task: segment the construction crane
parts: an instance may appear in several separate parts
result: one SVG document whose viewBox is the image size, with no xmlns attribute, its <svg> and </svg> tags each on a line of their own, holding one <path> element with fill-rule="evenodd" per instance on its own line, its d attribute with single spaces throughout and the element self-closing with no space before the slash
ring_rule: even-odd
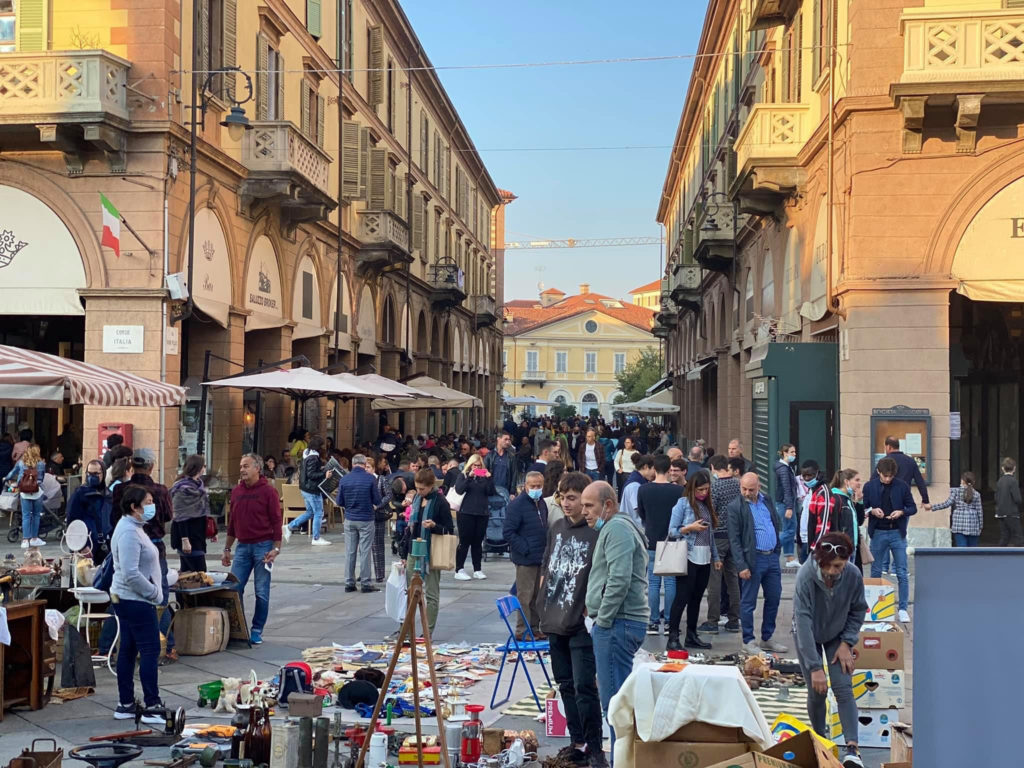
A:
<svg viewBox="0 0 1024 768">
<path fill-rule="evenodd" d="M 601 238 L 591 239 L 553 239 L 507 242 L 504 246 L 506 250 L 550 249 L 555 248 L 623 247 L 628 246 L 656 245 L 662 243 L 662 239 L 658 237 L 646 237 L 639 237 Z"/>
</svg>

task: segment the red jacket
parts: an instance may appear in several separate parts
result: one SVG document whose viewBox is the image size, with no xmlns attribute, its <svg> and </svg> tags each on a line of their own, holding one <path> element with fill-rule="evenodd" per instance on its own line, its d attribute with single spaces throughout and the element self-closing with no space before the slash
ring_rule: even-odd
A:
<svg viewBox="0 0 1024 768">
<path fill-rule="evenodd" d="M 280 540 L 282 527 L 282 514 L 277 489 L 261 475 L 254 485 L 248 486 L 242 482 L 235 486 L 231 493 L 228 535 L 244 543 L 254 543 Z"/>
</svg>

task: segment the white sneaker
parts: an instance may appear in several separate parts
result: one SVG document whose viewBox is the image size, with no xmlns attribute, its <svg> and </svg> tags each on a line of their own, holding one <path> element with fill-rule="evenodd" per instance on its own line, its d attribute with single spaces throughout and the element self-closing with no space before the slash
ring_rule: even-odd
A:
<svg viewBox="0 0 1024 768">
<path fill-rule="evenodd" d="M 470 575 L 468 575 L 465 569 L 461 569 L 455 573 L 454 578 L 456 580 L 463 581 L 467 581 L 471 579 Z"/>
<path fill-rule="evenodd" d="M 728 623 L 728 617 L 725 615 L 721 615 L 718 621 L 719 626 L 723 626 Z"/>
<path fill-rule="evenodd" d="M 30 540 L 29 542 L 30 546 L 35 547 L 40 547 L 45 546 L 47 542 L 37 537 Z"/>
<path fill-rule="evenodd" d="M 760 643 L 760 648 L 766 651 L 777 653 L 784 653 L 788 651 L 788 647 L 772 639 L 767 640 L 762 640 Z"/>
<path fill-rule="evenodd" d="M 898 618 L 901 623 L 910 623 L 911 620 L 909 614 L 906 610 L 901 609 L 898 613 Z"/>
<path fill-rule="evenodd" d="M 752 640 L 752 641 L 743 645 L 742 650 L 746 653 L 752 655 L 761 655 L 761 649 L 757 642 Z"/>
<path fill-rule="evenodd" d="M 292 536 L 292 532 L 288 524 L 284 524 L 282 527 L 282 538 L 285 543 L 289 542 Z"/>
<path fill-rule="evenodd" d="M 790 569 L 799 569 L 800 565 L 799 561 L 795 559 L 790 559 L 785 563 L 785 568 Z"/>
<path fill-rule="evenodd" d="M 312 540 L 311 544 L 314 546 L 328 546 L 333 543 L 329 541 L 324 538 L 320 537 Z"/>
<path fill-rule="evenodd" d="M 483 580 L 487 578 L 485 573 L 481 571 L 475 571 L 472 576 L 474 579 Z"/>
<path fill-rule="evenodd" d="M 22 549 L 26 549 L 30 546 L 29 541 L 28 539 L 23 539 L 20 545 Z"/>
</svg>

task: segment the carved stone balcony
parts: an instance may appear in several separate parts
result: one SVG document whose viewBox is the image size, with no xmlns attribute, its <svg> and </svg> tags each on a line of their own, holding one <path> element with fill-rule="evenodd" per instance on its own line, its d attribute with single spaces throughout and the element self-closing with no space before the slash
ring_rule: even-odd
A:
<svg viewBox="0 0 1024 768">
<path fill-rule="evenodd" d="M 754 0 L 750 19 L 749 30 L 765 29 L 786 24 L 791 20 L 800 7 L 800 0 Z"/>
<path fill-rule="evenodd" d="M 336 204 L 329 191 L 329 172 L 331 157 L 303 134 L 290 121 L 254 121 L 251 130 L 245 132 L 242 144 L 242 160 L 250 175 L 241 183 L 240 194 L 243 205 L 250 207 L 258 201 L 274 200 L 280 203 L 282 224 L 289 236 L 300 223 L 325 220 Z"/>
<path fill-rule="evenodd" d="M 693 258 L 703 268 L 714 271 L 725 272 L 729 271 L 736 254 L 733 202 L 710 203 L 704 207 L 695 228 L 695 242 Z"/>
<path fill-rule="evenodd" d="M 413 258 L 410 252 L 410 240 L 408 224 L 395 212 L 387 210 L 366 210 L 358 212 L 358 236 L 363 246 L 355 254 L 356 268 L 361 274 L 366 275 L 379 271 L 393 270 L 411 262 Z"/>
<path fill-rule="evenodd" d="M 806 175 L 798 163 L 798 156 L 815 127 L 811 105 L 790 103 L 761 103 L 753 107 L 735 142 L 738 174 L 731 190 L 732 196 L 740 200 L 740 211 L 746 213 L 772 213 L 789 194 L 803 185 Z"/>
<path fill-rule="evenodd" d="M 670 298 L 680 309 L 696 313 L 701 309 L 701 282 L 703 277 L 701 267 L 693 265 L 674 266 Z"/>
<path fill-rule="evenodd" d="M 671 330 L 677 328 L 679 318 L 678 311 L 672 306 L 667 297 L 663 297 L 660 311 L 654 315 L 655 323 L 663 326 Z"/>
<path fill-rule="evenodd" d="M 532 370 L 521 371 L 521 380 L 524 385 L 528 383 L 536 384 L 543 386 L 547 379 L 547 375 L 546 371 Z"/>
<path fill-rule="evenodd" d="M 964 7 L 939 9 L 928 8 L 908 9 L 901 18 L 901 27 L 904 38 L 904 70 L 899 81 L 890 87 L 890 94 L 904 116 L 904 152 L 921 152 L 926 108 L 948 109 L 954 106 L 956 114 L 954 126 L 958 137 L 957 151 L 973 153 L 982 105 L 1024 104 L 1024 9 L 982 10 Z"/>
<path fill-rule="evenodd" d="M 85 163 L 84 153 L 97 150 L 106 154 L 112 172 L 125 172 L 125 130 L 129 122 L 126 87 L 130 62 L 102 50 L 0 53 L 0 143 L 4 150 L 57 150 L 63 153 L 69 174 L 81 173 Z"/>
<path fill-rule="evenodd" d="M 465 274 L 454 260 L 446 259 L 431 265 L 429 272 L 429 280 L 431 287 L 430 301 L 435 308 L 441 310 L 448 310 L 460 306 L 467 297 L 465 290 Z"/>
<path fill-rule="evenodd" d="M 474 322 L 477 329 L 484 327 L 491 327 L 495 325 L 497 321 L 496 301 L 493 297 L 486 295 L 478 295 L 473 297 L 474 311 Z"/>
</svg>

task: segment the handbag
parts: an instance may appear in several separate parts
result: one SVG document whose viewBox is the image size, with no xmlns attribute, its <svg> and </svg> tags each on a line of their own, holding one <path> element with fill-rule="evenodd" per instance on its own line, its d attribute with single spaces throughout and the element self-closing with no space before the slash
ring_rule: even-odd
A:
<svg viewBox="0 0 1024 768">
<path fill-rule="evenodd" d="M 872 554 L 868 543 L 862 531 L 858 531 L 858 544 L 860 555 L 862 565 L 867 565 L 874 562 L 874 558 Z"/>
<path fill-rule="evenodd" d="M 20 494 L 14 490 L 4 489 L 0 495 L 0 511 L 14 512 L 19 509 Z"/>
<path fill-rule="evenodd" d="M 660 576 L 671 576 L 686 575 L 688 567 L 688 544 L 685 539 L 673 540 L 666 540 L 657 542 L 655 555 L 654 574 Z"/>
<path fill-rule="evenodd" d="M 453 486 L 447 493 L 445 497 L 452 511 L 458 511 L 461 507 L 461 505 L 465 497 L 465 493 L 458 493 Z"/>
<path fill-rule="evenodd" d="M 205 535 L 207 539 L 212 540 L 216 539 L 218 532 L 218 528 L 216 520 L 211 516 L 207 516 L 206 521 L 206 531 Z"/>
<path fill-rule="evenodd" d="M 456 551 L 458 544 L 458 537 L 450 534 L 431 534 L 430 539 L 430 570 L 449 571 L 454 571 L 456 562 Z"/>
<path fill-rule="evenodd" d="M 103 561 L 93 574 L 92 587 L 108 593 L 111 588 L 114 574 L 114 557 L 111 553 Z"/>
</svg>

